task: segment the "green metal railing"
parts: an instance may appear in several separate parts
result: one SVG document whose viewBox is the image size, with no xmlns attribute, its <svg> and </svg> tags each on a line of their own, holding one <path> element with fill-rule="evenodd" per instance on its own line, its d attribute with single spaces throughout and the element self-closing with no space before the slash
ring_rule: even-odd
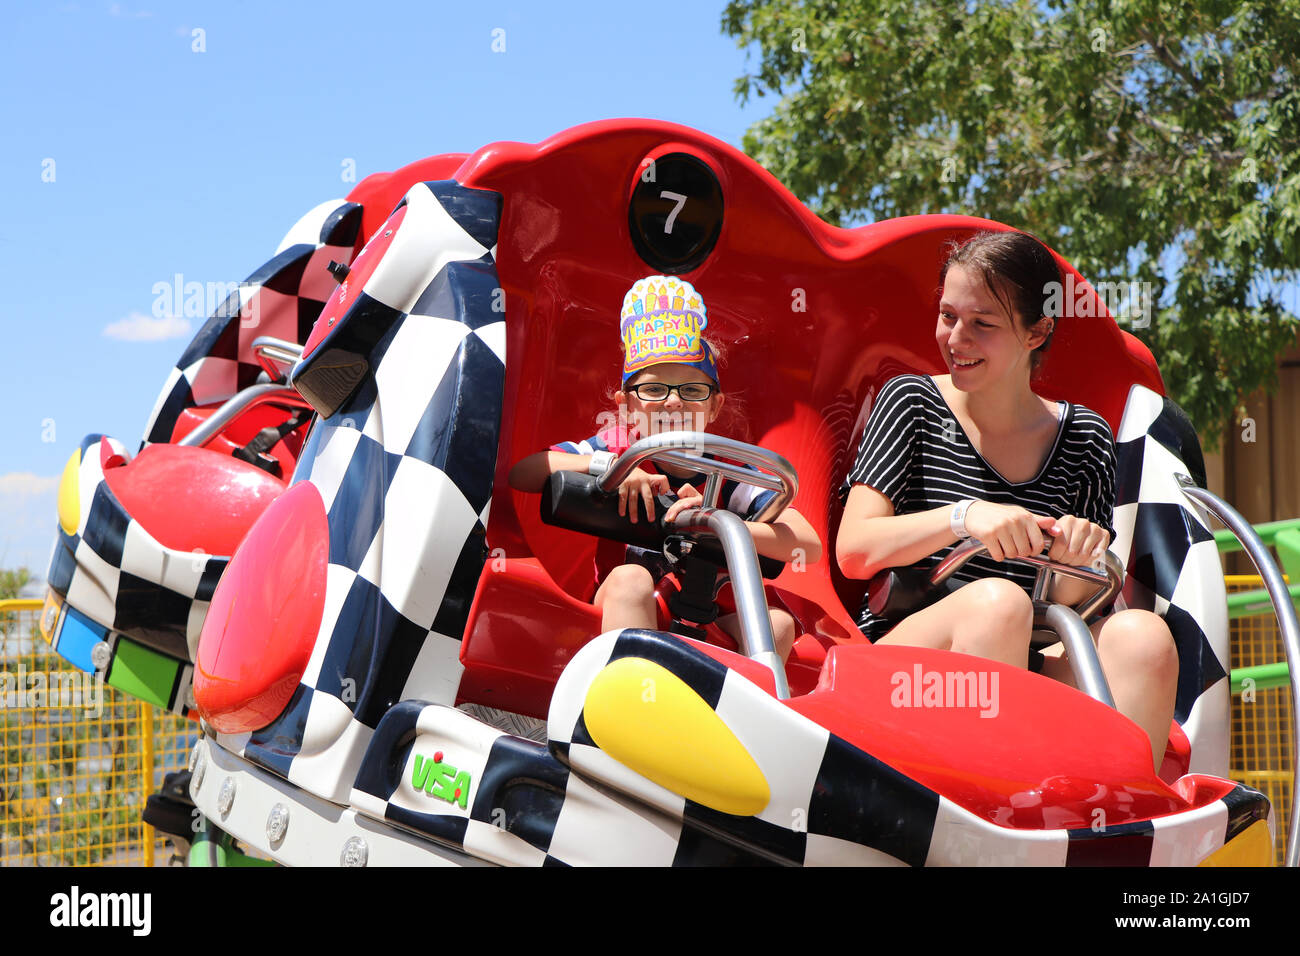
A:
<svg viewBox="0 0 1300 956">
<path fill-rule="evenodd" d="M 1277 555 L 1293 602 L 1300 610 L 1300 519 L 1286 519 L 1252 526 L 1265 545 L 1273 548 Z M 1286 685 L 1289 681 L 1289 670 L 1285 662 L 1234 669 L 1231 674 L 1232 693 L 1240 693 L 1247 679 L 1251 680 L 1255 689 L 1266 689 Z M 1273 608 L 1266 591 L 1254 588 L 1228 594 L 1227 599 L 1229 620 L 1273 614 Z M 1222 554 L 1243 551 L 1241 543 L 1229 529 L 1214 532 L 1217 550 Z"/>
<path fill-rule="evenodd" d="M 1294 602 L 1300 607 L 1300 519 L 1290 519 L 1252 526 L 1265 545 L 1273 548 L 1278 556 L 1280 566 L 1289 583 L 1289 592 Z M 1272 606 L 1264 589 L 1257 589 L 1228 595 L 1229 618 L 1247 617 L 1272 613 Z M 1214 533 L 1217 549 L 1222 554 L 1238 552 L 1244 549 L 1231 530 L 1224 529 Z"/>
</svg>

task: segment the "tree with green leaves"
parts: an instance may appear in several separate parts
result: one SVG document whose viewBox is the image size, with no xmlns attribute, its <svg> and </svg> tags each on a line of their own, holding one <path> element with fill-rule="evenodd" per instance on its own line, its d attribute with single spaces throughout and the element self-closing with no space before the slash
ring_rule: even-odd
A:
<svg viewBox="0 0 1300 956">
<path fill-rule="evenodd" d="M 16 569 L 0 569 L 0 600 L 17 598 L 23 589 L 31 579 L 31 571 L 25 567 L 20 567 Z"/>
<path fill-rule="evenodd" d="M 1296 278 L 1300 257 L 1300 1 L 1195 0 L 940 2 L 897 0 L 731 0 L 723 15 L 722 29 L 750 51 L 750 69 L 736 84 L 737 97 L 779 95 L 774 112 L 747 131 L 744 148 L 829 222 L 846 224 L 908 214 L 947 212 L 984 216 L 1036 233 L 1068 259 L 1094 284 L 1153 290 L 1149 311 L 1129 301 L 1118 319 L 1153 350 L 1172 397 L 1182 405 L 1213 449 L 1228 415 L 1243 414 L 1243 400 L 1259 387 L 1276 387 L 1276 356 L 1297 342 Z"/>
</svg>

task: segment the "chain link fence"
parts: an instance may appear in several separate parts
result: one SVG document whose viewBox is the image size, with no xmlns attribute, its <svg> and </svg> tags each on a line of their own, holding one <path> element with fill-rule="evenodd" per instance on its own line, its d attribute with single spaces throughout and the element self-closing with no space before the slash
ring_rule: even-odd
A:
<svg viewBox="0 0 1300 956">
<path fill-rule="evenodd" d="M 0 866 L 149 866 L 165 863 L 170 855 L 162 840 L 141 818 L 147 797 L 159 789 L 167 773 L 184 768 L 198 725 L 118 692 L 95 676 L 78 670 L 53 651 L 39 633 L 40 601 L 0 601 L 0 732 L 3 736 L 3 759 L 0 763 Z"/>
</svg>

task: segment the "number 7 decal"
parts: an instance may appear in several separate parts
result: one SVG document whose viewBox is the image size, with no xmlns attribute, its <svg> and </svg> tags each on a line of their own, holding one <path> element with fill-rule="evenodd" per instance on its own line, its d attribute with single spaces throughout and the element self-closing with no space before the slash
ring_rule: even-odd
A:
<svg viewBox="0 0 1300 956">
<path fill-rule="evenodd" d="M 669 214 L 665 223 L 664 232 L 670 235 L 676 218 L 688 197 L 682 194 L 665 190 L 660 193 L 661 198 L 669 199 L 675 202 L 675 206 Z"/>
</svg>

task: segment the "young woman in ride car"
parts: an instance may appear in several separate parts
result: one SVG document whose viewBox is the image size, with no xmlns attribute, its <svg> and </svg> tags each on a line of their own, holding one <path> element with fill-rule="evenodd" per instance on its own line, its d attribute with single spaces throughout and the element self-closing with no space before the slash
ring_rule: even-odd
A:
<svg viewBox="0 0 1300 956">
<path fill-rule="evenodd" d="M 1020 232 L 985 232 L 954 249 L 943 268 L 936 340 L 950 374 L 939 376 L 901 375 L 886 382 L 875 400 L 856 460 L 841 490 L 847 497 L 836 545 L 838 565 L 848 578 L 870 578 L 883 569 L 911 566 L 928 570 L 968 536 L 988 545 L 988 557 L 971 560 L 953 579 L 970 583 L 897 621 L 875 618 L 865 602 L 858 623 L 868 637 L 880 643 L 949 649 L 1032 669 L 1073 685 L 1069 661 L 1031 651 L 1033 568 L 1003 559 L 1037 555 L 1050 543 L 1049 559 L 1072 566 L 1094 565 L 1111 543 L 1116 461 L 1113 438 L 1105 420 L 1084 406 L 1042 399 L 1030 385 L 1051 339 L 1055 320 L 1044 312 L 1045 297 L 1062 282 L 1053 254 L 1034 238 Z M 1179 659 L 1169 629 L 1159 616 L 1142 610 L 1122 610 L 1096 621 L 1090 627 L 1118 709 L 1148 733 L 1156 768 L 1162 761 L 1174 708 Z M 1071 605 L 1088 595 L 1093 585 L 1058 577 L 1048 598 Z"/>
<path fill-rule="evenodd" d="M 671 431 L 705 431 L 717 420 L 724 403 L 713 347 L 702 337 L 708 318 L 702 298 L 689 282 L 676 277 L 656 275 L 639 280 L 625 295 L 621 316 L 624 362 L 621 391 L 617 391 L 615 424 L 580 442 L 561 442 L 518 462 L 509 473 L 510 486 L 524 492 L 540 492 L 552 472 L 567 470 L 598 474 L 640 438 Z M 631 548 L 602 538 L 597 548 L 594 602 L 602 610 L 602 630 L 658 627 L 656 584 L 665 569 L 645 566 L 657 564 L 652 554 L 646 563 L 628 563 Z M 791 507 L 770 523 L 752 521 L 777 493 L 727 479 L 723 482 L 718 504 L 746 519 L 758 554 L 780 560 L 815 562 L 821 555 L 821 541 L 807 520 Z M 642 463 L 618 487 L 619 513 L 635 524 L 643 508 L 646 520 L 656 520 L 655 495 L 676 490 L 677 499 L 661 517 L 667 522 L 686 509 L 702 506 L 705 476 L 667 468 L 663 474 L 651 463 Z M 784 661 L 796 637 L 793 617 L 782 609 L 770 609 L 775 646 Z M 740 632 L 736 613 L 721 615 L 715 623 L 734 639 Z"/>
</svg>

